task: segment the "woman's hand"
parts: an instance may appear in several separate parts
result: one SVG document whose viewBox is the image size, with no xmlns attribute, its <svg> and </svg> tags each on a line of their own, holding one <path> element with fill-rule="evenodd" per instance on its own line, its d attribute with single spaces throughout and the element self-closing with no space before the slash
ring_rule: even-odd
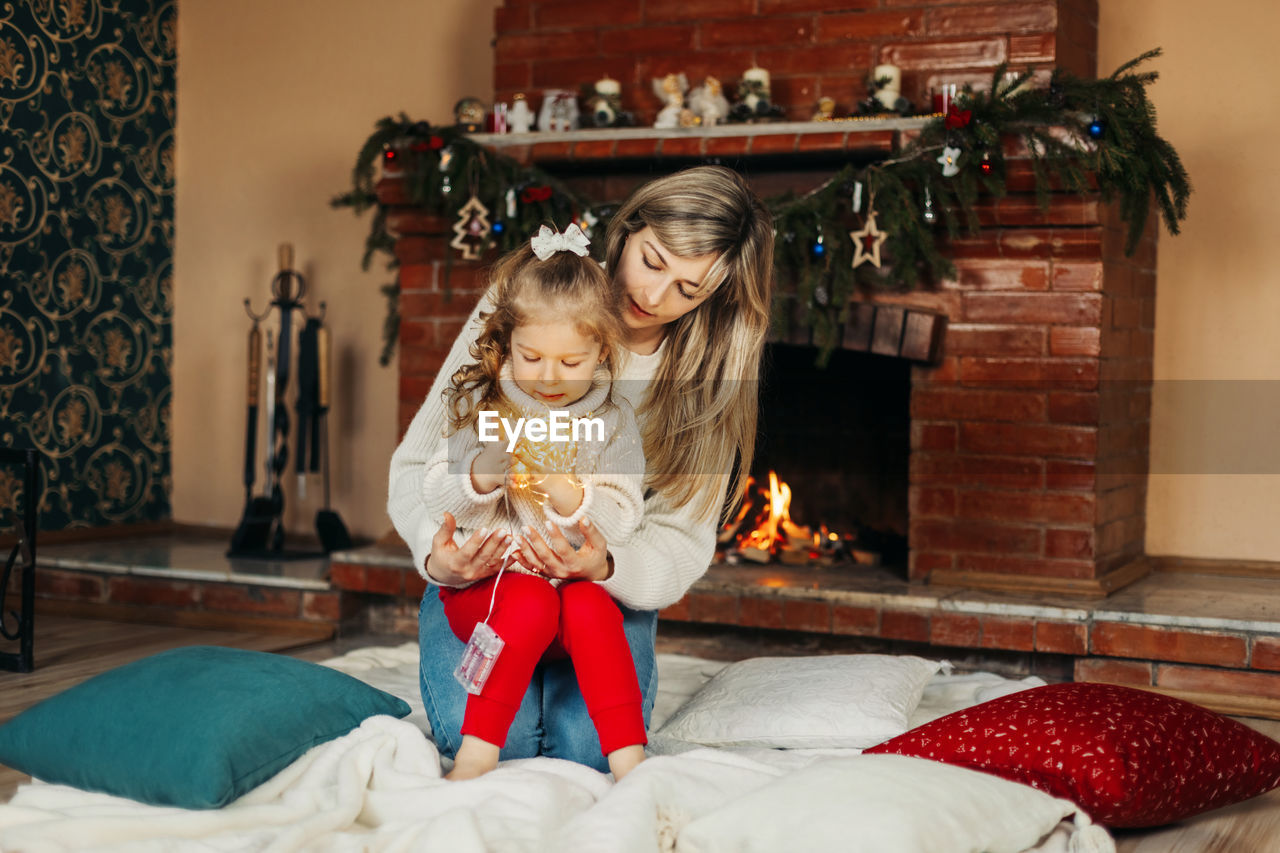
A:
<svg viewBox="0 0 1280 853">
<path fill-rule="evenodd" d="M 502 555 L 510 542 L 510 534 L 505 532 L 481 530 L 474 532 L 461 547 L 453 539 L 457 523 L 452 515 L 446 512 L 441 526 L 433 537 L 431 553 L 428 558 L 426 567 L 428 575 L 443 585 L 456 586 L 470 583 L 496 574 L 501 566 Z"/>
<path fill-rule="evenodd" d="M 518 540 L 519 549 L 516 553 L 516 558 L 524 567 L 550 578 L 569 580 L 603 581 L 612 575 L 612 568 L 608 555 L 606 539 L 587 518 L 578 524 L 585 540 L 582 546 L 575 550 L 561 532 L 553 526 L 546 540 L 536 531 L 526 525 L 523 536 Z"/>
</svg>

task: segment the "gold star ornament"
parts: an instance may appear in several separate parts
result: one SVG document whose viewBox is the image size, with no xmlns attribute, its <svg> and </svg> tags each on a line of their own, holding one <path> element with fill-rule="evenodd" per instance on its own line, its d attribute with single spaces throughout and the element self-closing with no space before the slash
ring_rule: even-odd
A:
<svg viewBox="0 0 1280 853">
<path fill-rule="evenodd" d="M 869 262 L 878 270 L 881 266 L 881 246 L 887 238 L 887 233 L 879 230 L 876 223 L 876 215 L 873 211 L 868 214 L 867 221 L 861 230 L 849 232 L 849 236 L 853 241 L 855 249 L 852 265 L 855 269 L 864 263 Z"/>
</svg>

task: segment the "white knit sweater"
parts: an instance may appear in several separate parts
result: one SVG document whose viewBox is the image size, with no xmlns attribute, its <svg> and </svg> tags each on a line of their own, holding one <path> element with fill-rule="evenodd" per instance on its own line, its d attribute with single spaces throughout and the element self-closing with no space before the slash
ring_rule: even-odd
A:
<svg viewBox="0 0 1280 853">
<path fill-rule="evenodd" d="M 575 548 L 585 540 L 577 524 L 588 517 L 609 543 L 624 544 L 642 520 L 644 460 L 642 438 L 631 407 L 625 399 L 607 400 L 612 382 L 607 368 L 597 368 L 590 389 L 581 399 L 559 409 L 569 419 L 586 418 L 599 419 L 602 427 L 600 440 L 589 434 L 578 442 L 561 444 L 520 438 L 520 443 L 535 453 L 560 452 L 563 465 L 548 473 L 572 473 L 583 487 L 582 501 L 574 512 L 564 516 L 531 489 L 504 485 L 482 495 L 475 490 L 471 475 L 472 465 L 484 448 L 474 427 L 452 433 L 427 464 L 424 493 L 428 515 L 443 517 L 444 511 L 453 514 L 464 537 L 481 528 L 517 532 L 525 524 L 545 535 L 554 524 Z M 514 424 L 516 418 L 550 420 L 550 408 L 517 387 L 509 363 L 504 365 L 499 384 L 504 398 L 500 412 Z M 500 439 L 504 448 L 509 444 L 504 434 Z"/>
<path fill-rule="evenodd" d="M 696 580 L 705 573 L 715 553 L 716 518 L 698 519 L 688 506 L 675 507 L 665 495 L 649 490 L 644 497 L 644 516 L 630 539 L 621 544 L 608 544 L 615 571 L 607 580 L 599 582 L 614 599 L 634 609 L 658 609 L 679 601 Z M 390 463 L 388 512 L 397 531 L 410 547 L 415 566 L 424 577 L 433 538 L 444 517 L 428 509 L 426 465 L 447 442 L 445 405 L 442 394 L 454 372 L 469 360 L 468 350 L 480 330 L 479 312 L 493 310 L 488 296 L 483 297 L 455 343 Z M 661 349 L 649 357 L 629 353 L 615 382 L 614 393 L 624 395 L 637 411 L 641 402 L 637 389 L 647 384 L 655 375 L 662 353 Z M 727 485 L 727 477 L 720 479 L 721 498 Z M 466 540 L 460 530 L 454 538 L 460 544 Z"/>
</svg>

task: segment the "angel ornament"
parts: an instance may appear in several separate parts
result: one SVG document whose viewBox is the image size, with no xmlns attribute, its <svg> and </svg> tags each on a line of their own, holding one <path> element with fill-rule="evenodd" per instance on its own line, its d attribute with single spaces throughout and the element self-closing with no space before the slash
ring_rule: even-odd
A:
<svg viewBox="0 0 1280 853">
<path fill-rule="evenodd" d="M 722 83 L 715 77 L 707 76 L 702 85 L 694 89 L 689 96 L 689 108 L 700 120 L 701 124 L 708 127 L 713 126 L 725 120 L 729 116 L 730 105 L 723 93 Z"/>
<path fill-rule="evenodd" d="M 664 106 L 657 116 L 653 126 L 657 128 L 674 128 L 688 125 L 682 122 L 683 114 L 688 112 L 685 107 L 685 94 L 688 90 L 687 77 L 682 73 L 671 73 L 662 78 L 654 78 L 652 82 L 654 93 L 664 102 Z"/>
</svg>

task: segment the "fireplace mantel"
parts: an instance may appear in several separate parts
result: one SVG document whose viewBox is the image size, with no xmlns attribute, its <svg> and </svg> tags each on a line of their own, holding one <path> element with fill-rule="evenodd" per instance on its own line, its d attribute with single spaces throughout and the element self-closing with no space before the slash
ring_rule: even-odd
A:
<svg viewBox="0 0 1280 853">
<path fill-rule="evenodd" d="M 645 127 L 584 129 L 562 132 L 537 132 L 514 134 L 477 133 L 469 136 L 474 141 L 525 162 L 543 162 L 566 159 L 579 160 L 640 159 L 679 157 L 740 157 L 803 154 L 883 155 L 896 151 L 934 117 L 928 116 L 844 119 L 806 122 L 772 122 L 665 129 Z"/>
</svg>

